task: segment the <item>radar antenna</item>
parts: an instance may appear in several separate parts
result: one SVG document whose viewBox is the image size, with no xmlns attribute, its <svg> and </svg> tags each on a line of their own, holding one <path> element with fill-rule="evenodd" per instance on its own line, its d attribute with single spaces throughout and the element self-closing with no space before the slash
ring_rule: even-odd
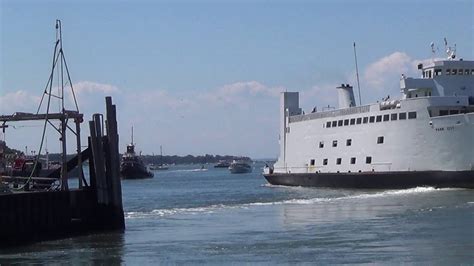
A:
<svg viewBox="0 0 474 266">
<path fill-rule="evenodd" d="M 444 39 L 445 46 L 445 50 L 447 55 L 447 58 L 450 60 L 454 60 L 456 56 L 456 44 L 454 44 L 454 48 L 453 49 L 450 45 L 449 47 L 448 44 L 446 37 Z"/>
<path fill-rule="evenodd" d="M 436 54 L 437 48 L 435 50 L 435 46 L 434 42 L 432 42 L 430 43 L 432 58 L 432 60 L 433 62 Z"/>
</svg>

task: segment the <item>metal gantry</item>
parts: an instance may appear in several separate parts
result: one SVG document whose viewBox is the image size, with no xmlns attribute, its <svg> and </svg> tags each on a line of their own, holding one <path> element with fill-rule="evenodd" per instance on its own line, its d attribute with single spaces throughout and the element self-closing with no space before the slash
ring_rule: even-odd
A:
<svg viewBox="0 0 474 266">
<path fill-rule="evenodd" d="M 54 128 L 59 133 L 62 150 L 61 152 L 62 156 L 60 179 L 61 181 L 61 190 L 68 190 L 68 180 L 66 135 L 68 129 L 76 136 L 77 154 L 77 164 L 79 168 L 79 188 L 83 188 L 84 176 L 82 168 L 80 126 L 83 121 L 83 114 L 79 112 L 79 108 L 77 102 L 65 57 L 62 44 L 62 36 L 61 21 L 56 19 L 56 38 L 52 62 L 52 66 L 49 78 L 46 85 L 39 105 L 36 114 L 32 113 L 16 112 L 11 115 L 0 115 L 1 127 L 4 133 L 8 125 L 6 124 L 10 122 L 44 120 L 44 124 L 41 142 L 36 158 L 36 164 L 39 159 L 45 138 L 46 128 L 48 124 Z M 65 91 L 69 86 L 74 103 L 74 110 L 66 110 L 65 105 Z M 59 100 L 60 108 L 60 112 L 51 112 L 51 102 L 52 98 Z M 55 71 L 58 72 L 58 94 L 53 94 L 53 82 L 55 75 Z M 75 128 L 71 128 L 68 123 L 72 118 Z M 59 125 L 55 125 L 52 121 L 59 121 Z"/>
</svg>

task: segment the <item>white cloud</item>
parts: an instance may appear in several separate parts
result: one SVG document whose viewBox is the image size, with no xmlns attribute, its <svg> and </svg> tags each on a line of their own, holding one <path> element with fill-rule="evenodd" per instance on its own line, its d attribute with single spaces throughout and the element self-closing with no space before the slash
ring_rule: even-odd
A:
<svg viewBox="0 0 474 266">
<path fill-rule="evenodd" d="M 410 71 L 412 71 L 413 60 L 405 53 L 401 52 L 395 52 L 382 58 L 375 62 L 371 64 L 365 69 L 364 74 L 364 81 L 369 88 L 376 90 L 383 90 L 385 85 L 387 85 L 387 81 L 394 82 L 394 77 L 400 77 L 401 73 L 406 74 Z M 393 82 L 397 84 L 399 83 Z"/>
<path fill-rule="evenodd" d="M 9 93 L 0 96 L 0 113 L 6 114 L 18 111 L 31 112 L 35 112 L 38 107 L 41 97 L 32 94 L 27 91 L 23 90 L 19 90 L 14 92 Z"/>
<path fill-rule="evenodd" d="M 99 83 L 88 81 L 80 81 L 80 82 L 73 84 L 74 92 L 78 95 L 88 93 L 95 93 L 99 92 L 103 94 L 111 94 L 116 93 L 120 91 L 116 86 L 108 84 Z"/>
<path fill-rule="evenodd" d="M 188 107 L 194 103 L 190 95 L 183 96 L 175 95 L 170 94 L 167 90 L 145 90 L 129 96 L 132 98 L 130 102 L 135 104 L 138 103 L 142 104 L 142 107 L 162 107 L 171 108 L 175 110 L 184 107 Z"/>
<path fill-rule="evenodd" d="M 225 85 L 217 89 L 211 91 L 200 97 L 214 103 L 231 104 L 242 104 L 248 101 L 248 99 L 262 97 L 271 97 L 273 98 L 278 97 L 280 92 L 286 90 L 282 87 L 269 87 L 257 81 L 246 81 L 242 82 L 238 82 Z"/>
</svg>

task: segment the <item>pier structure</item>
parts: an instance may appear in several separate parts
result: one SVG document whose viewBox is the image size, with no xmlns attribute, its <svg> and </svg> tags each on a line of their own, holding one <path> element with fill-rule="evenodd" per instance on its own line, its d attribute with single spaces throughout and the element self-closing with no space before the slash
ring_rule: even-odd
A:
<svg viewBox="0 0 474 266">
<path fill-rule="evenodd" d="M 19 176 L 4 171 L 0 173 L 0 246 L 7 246 L 98 231 L 107 230 L 125 230 L 119 170 L 119 142 L 116 109 L 111 97 L 106 97 L 106 115 L 94 114 L 89 122 L 90 134 L 87 147 L 83 150 L 81 144 L 81 124 L 84 120 L 84 116 L 79 110 L 62 46 L 61 21 L 56 20 L 56 38 L 51 73 L 36 113 L 15 112 L 11 115 L 0 115 L 0 124 L 4 135 L 10 124 L 25 121 L 44 121 L 40 147 L 31 169 Z M 53 127 L 60 134 L 61 148 L 61 163 L 59 168 L 48 172 L 46 176 L 36 176 L 47 126 Z M 74 158 L 67 160 L 66 134 L 69 130 L 76 138 L 76 150 Z M 78 172 L 78 188 L 68 188 L 68 174 L 77 167 Z M 69 87 L 74 103 L 74 110 L 67 110 L 65 104 L 65 90 Z M 60 112 L 51 112 L 52 99 L 59 100 Z M 89 180 L 83 175 L 83 161 L 89 161 Z M 58 90 L 57 94 L 53 94 L 53 81 L 57 72 Z"/>
</svg>

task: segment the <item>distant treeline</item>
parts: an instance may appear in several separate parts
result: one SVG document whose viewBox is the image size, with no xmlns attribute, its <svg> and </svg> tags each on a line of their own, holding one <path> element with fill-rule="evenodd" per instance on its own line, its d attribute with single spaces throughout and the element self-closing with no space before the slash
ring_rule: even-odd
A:
<svg viewBox="0 0 474 266">
<path fill-rule="evenodd" d="M 208 154 L 204 155 L 195 156 L 191 155 L 181 156 L 174 155 L 170 156 L 150 155 L 142 155 L 141 157 L 145 164 L 151 164 L 149 163 L 157 164 L 197 164 L 216 163 L 219 161 L 223 160 L 227 161 L 231 161 L 235 159 L 243 159 L 250 160 L 249 157 L 236 156 L 226 155 L 213 155 Z"/>
<path fill-rule="evenodd" d="M 1 151 L 5 154 L 21 154 L 22 152 L 18 150 L 14 149 L 8 147 L 4 141 L 0 140 L 0 151 Z"/>
<path fill-rule="evenodd" d="M 222 160 L 225 161 L 231 161 L 235 159 L 241 159 L 250 160 L 249 157 L 236 156 L 228 155 L 214 155 L 207 154 L 198 156 L 188 155 L 184 156 L 170 155 L 163 156 L 157 155 L 142 155 L 141 157 L 144 163 L 148 164 L 152 163 L 157 164 L 197 164 L 216 163 Z M 3 141 L 0 141 L 0 148 L 4 147 L 3 148 L 5 154 L 23 154 L 23 152 L 21 151 L 9 148 Z M 48 156 L 50 161 L 61 161 L 61 155 L 57 153 L 50 153 Z M 70 159 L 76 155 L 68 154 L 66 158 Z M 46 156 L 45 153 L 41 154 L 41 158 L 45 158 Z"/>
</svg>

